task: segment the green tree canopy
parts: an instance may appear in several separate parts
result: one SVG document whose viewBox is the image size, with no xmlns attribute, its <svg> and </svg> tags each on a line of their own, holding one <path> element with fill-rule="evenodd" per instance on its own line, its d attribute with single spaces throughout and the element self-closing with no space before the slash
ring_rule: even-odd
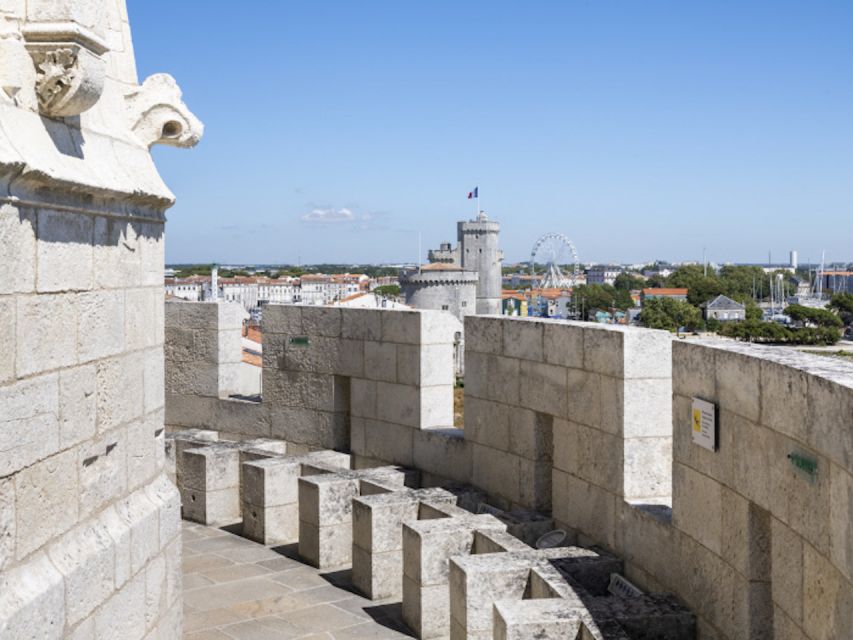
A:
<svg viewBox="0 0 853 640">
<path fill-rule="evenodd" d="M 639 320 L 642 325 L 648 328 L 661 329 L 674 331 L 682 327 L 692 331 L 702 326 L 702 318 L 699 309 L 687 302 L 670 298 L 652 298 L 645 301 Z"/>
<path fill-rule="evenodd" d="M 828 309 L 813 308 L 797 304 L 790 305 L 783 311 L 795 322 L 818 327 L 839 327 L 843 326 L 841 319 Z"/>
<path fill-rule="evenodd" d="M 722 335 L 740 340 L 758 343 L 804 345 L 831 345 L 837 343 L 841 337 L 840 330 L 836 327 L 823 326 L 819 327 L 791 328 L 783 326 L 774 322 L 748 320 L 740 323 L 727 323 L 723 325 L 719 332 Z"/>
<path fill-rule="evenodd" d="M 614 287 L 617 290 L 625 290 L 627 291 L 641 289 L 646 286 L 646 278 L 628 273 L 621 273 L 615 278 Z"/>
<path fill-rule="evenodd" d="M 838 293 L 833 295 L 828 306 L 838 313 L 843 323 L 847 326 L 853 325 L 853 294 L 849 293 Z"/>
<path fill-rule="evenodd" d="M 376 287 L 373 291 L 376 295 L 387 297 L 399 297 L 401 292 L 400 286 L 391 284 L 392 285 L 384 285 Z"/>
</svg>

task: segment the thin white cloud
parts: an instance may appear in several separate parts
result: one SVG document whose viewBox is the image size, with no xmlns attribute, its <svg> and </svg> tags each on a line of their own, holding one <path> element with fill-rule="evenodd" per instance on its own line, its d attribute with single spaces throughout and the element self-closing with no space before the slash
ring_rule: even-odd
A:
<svg viewBox="0 0 853 640">
<path fill-rule="evenodd" d="M 349 223 L 357 221 L 357 216 L 353 211 L 347 208 L 315 208 L 302 216 L 301 219 L 303 222 L 327 224 L 328 223 Z"/>
</svg>

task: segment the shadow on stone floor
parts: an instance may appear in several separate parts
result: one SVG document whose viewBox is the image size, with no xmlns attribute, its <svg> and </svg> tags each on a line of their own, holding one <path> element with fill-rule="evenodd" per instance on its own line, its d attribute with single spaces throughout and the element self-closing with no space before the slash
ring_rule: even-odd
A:
<svg viewBox="0 0 853 640">
<path fill-rule="evenodd" d="M 296 545 L 269 548 L 235 535 L 232 528 L 218 529 L 185 522 L 183 527 L 184 635 L 185 640 L 345 640 L 366 639 L 387 640 L 413 637 L 403 624 L 400 604 L 376 604 L 354 592 L 348 570 L 323 573 L 297 559 Z"/>
</svg>

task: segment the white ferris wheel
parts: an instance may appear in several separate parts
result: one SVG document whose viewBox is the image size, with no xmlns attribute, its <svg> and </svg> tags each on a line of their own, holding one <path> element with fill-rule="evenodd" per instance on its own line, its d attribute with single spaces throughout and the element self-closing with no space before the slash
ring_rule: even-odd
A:
<svg viewBox="0 0 853 640">
<path fill-rule="evenodd" d="M 531 252 L 530 265 L 530 273 L 537 286 L 544 289 L 549 288 L 566 289 L 574 287 L 577 282 L 580 271 L 579 260 L 577 250 L 571 240 L 562 234 L 552 232 L 544 235 L 536 241 Z"/>
</svg>

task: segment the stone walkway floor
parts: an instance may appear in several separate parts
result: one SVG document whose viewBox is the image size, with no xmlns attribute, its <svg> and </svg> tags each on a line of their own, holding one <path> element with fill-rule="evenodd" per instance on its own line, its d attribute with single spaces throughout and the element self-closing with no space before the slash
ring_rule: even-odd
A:
<svg viewBox="0 0 853 640">
<path fill-rule="evenodd" d="M 184 640 L 264 640 L 317 639 L 332 640 L 412 638 L 401 619 L 399 603 L 376 603 L 356 595 L 349 582 L 349 571 L 321 572 L 297 559 L 295 546 L 271 548 L 260 545 L 224 530 L 183 522 Z"/>
</svg>

